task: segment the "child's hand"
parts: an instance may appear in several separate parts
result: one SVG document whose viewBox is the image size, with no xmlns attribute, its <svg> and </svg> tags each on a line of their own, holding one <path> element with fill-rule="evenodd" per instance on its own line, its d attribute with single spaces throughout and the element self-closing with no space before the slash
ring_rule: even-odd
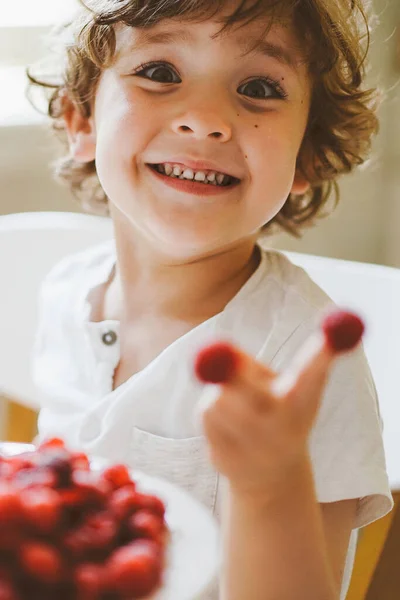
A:
<svg viewBox="0 0 400 600">
<path fill-rule="evenodd" d="M 285 373 L 278 375 L 231 345 L 223 343 L 213 345 L 201 351 L 196 360 L 195 371 L 200 380 L 207 383 L 219 384 L 217 397 L 211 395 L 208 402 L 203 408 L 203 426 L 210 445 L 211 458 L 216 469 L 230 480 L 231 488 L 242 494 L 254 497 L 262 496 L 288 477 L 290 473 L 308 454 L 307 443 L 309 434 L 316 417 L 329 372 L 338 353 L 351 349 L 358 344 L 363 332 L 363 323 L 354 315 L 337 310 L 325 319 L 321 331 L 312 336 L 295 361 Z"/>
</svg>

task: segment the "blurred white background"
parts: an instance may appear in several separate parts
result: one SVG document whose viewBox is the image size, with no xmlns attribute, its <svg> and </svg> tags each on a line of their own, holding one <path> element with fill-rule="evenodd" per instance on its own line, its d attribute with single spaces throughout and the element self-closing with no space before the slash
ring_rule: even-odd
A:
<svg viewBox="0 0 400 600">
<path fill-rule="evenodd" d="M 379 85 L 385 92 L 385 100 L 380 112 L 381 130 L 375 142 L 372 160 L 358 172 L 341 180 L 341 200 L 335 212 L 316 227 L 307 231 L 301 240 L 296 240 L 283 233 L 270 242 L 276 247 L 347 259 L 385 264 L 400 267 L 400 32 L 400 0 L 374 0 L 378 20 L 372 34 L 370 83 Z M 51 24 L 69 13 L 76 0 L 20 0 L 16 2 L 0 0 L 0 213 L 41 210 L 80 210 L 68 191 L 53 181 L 49 164 L 62 148 L 47 128 L 45 118 L 35 112 L 25 98 L 25 67 L 43 55 L 43 38 Z"/>
</svg>

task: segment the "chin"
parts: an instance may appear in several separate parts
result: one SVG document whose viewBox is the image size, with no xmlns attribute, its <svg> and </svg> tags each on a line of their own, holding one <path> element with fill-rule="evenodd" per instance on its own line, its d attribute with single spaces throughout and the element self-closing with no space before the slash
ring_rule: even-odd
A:
<svg viewBox="0 0 400 600">
<path fill-rule="evenodd" d="M 185 230 L 184 234 L 180 231 L 176 231 L 171 233 L 157 236 L 157 247 L 164 254 L 176 259 L 189 261 L 193 259 L 207 256 L 214 253 L 225 246 L 229 245 L 227 242 L 222 240 L 220 236 L 216 239 L 209 236 L 201 236 L 197 233 L 191 233 Z"/>
</svg>

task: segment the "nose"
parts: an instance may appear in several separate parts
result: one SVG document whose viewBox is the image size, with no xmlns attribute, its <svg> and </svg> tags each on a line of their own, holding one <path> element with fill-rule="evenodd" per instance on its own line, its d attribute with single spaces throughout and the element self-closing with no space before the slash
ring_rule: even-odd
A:
<svg viewBox="0 0 400 600">
<path fill-rule="evenodd" d="M 228 142 L 232 137 L 232 127 L 229 123 L 228 119 L 223 116 L 222 111 L 218 111 L 214 109 L 204 107 L 189 110 L 174 119 L 172 125 L 173 131 L 180 136 L 184 136 L 199 140 L 214 139 L 220 142 Z"/>
</svg>

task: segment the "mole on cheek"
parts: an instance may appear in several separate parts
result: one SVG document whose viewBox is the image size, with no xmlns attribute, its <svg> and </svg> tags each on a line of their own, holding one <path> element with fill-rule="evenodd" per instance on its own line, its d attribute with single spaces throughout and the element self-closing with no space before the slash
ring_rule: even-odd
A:
<svg viewBox="0 0 400 600">
<path fill-rule="evenodd" d="M 258 128 L 258 125 L 257 124 L 253 127 Z"/>
</svg>

